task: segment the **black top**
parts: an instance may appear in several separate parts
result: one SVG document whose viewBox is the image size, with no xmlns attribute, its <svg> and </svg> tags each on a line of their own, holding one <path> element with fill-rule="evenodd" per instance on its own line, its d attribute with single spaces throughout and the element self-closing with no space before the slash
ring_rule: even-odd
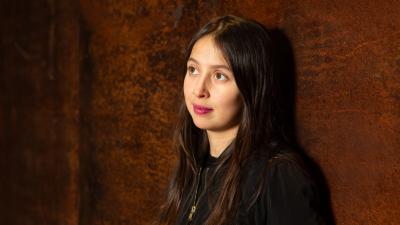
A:
<svg viewBox="0 0 400 225">
<path fill-rule="evenodd" d="M 296 158 L 295 154 L 288 151 L 282 151 L 269 158 L 259 155 L 251 158 L 241 170 L 242 178 L 241 187 L 242 193 L 238 211 L 233 223 L 239 225 L 318 225 L 325 224 L 319 211 L 320 210 L 319 199 L 315 185 L 313 181 L 299 164 L 299 160 L 293 160 Z M 217 158 L 207 155 L 205 162 L 199 172 L 201 179 L 196 179 L 192 189 L 184 198 L 183 206 L 180 211 L 177 224 L 180 225 L 200 225 L 204 223 L 212 208 L 213 202 L 218 194 L 221 179 L 227 171 L 226 168 L 227 161 L 231 153 L 232 146 L 228 146 L 222 154 Z M 196 200 L 197 203 L 195 211 L 192 215 L 192 220 L 190 223 L 188 218 L 193 205 Z M 262 190 L 261 194 L 254 200 L 254 194 L 260 186 Z M 218 165 L 222 168 L 215 172 Z M 219 165 L 225 160 L 224 166 Z M 197 191 L 197 200 L 194 199 Z"/>
</svg>

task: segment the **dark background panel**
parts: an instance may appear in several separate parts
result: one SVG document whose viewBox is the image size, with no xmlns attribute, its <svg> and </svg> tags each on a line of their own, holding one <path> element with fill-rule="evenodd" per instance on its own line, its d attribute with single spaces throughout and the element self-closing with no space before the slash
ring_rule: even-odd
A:
<svg viewBox="0 0 400 225">
<path fill-rule="evenodd" d="M 79 92 L 79 20 L 77 2 L 64 3 L 53 1 L 2 1 L 0 9 L 1 26 L 0 111 L 0 148 L 1 153 L 0 162 L 0 224 L 77 224 L 79 212 L 78 161 L 79 139 L 79 119 L 78 114 Z"/>
<path fill-rule="evenodd" d="M 399 180 L 400 146 L 400 20 L 396 19 L 400 6 L 397 1 L 257 1 L 106 1 L 0 1 L 1 48 L 0 55 L 0 224 L 150 224 L 155 221 L 176 158 L 171 139 L 181 94 L 180 90 L 183 79 L 183 52 L 192 35 L 211 18 L 225 14 L 232 14 L 253 18 L 270 27 L 279 27 L 291 42 L 295 61 L 294 94 L 294 112 L 295 130 L 300 147 L 309 154 L 324 174 L 337 224 L 400 224 Z"/>
</svg>

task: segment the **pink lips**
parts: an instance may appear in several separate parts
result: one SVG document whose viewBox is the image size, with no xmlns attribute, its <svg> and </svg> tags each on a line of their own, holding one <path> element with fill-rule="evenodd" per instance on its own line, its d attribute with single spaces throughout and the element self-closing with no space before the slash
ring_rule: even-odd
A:
<svg viewBox="0 0 400 225">
<path fill-rule="evenodd" d="M 208 108 L 200 105 L 193 104 L 193 109 L 195 113 L 199 115 L 203 115 L 207 114 L 213 110 L 212 108 Z"/>
</svg>

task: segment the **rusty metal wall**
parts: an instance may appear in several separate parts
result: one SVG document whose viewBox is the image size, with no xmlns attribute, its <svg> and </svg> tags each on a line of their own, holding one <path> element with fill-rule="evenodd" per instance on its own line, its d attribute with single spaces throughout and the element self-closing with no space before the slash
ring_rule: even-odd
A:
<svg viewBox="0 0 400 225">
<path fill-rule="evenodd" d="M 127 1 L 45 1 L 25 2 L 0 2 L 2 39 L 0 90 L 0 145 L 2 154 L 0 172 L 0 224 L 150 224 L 155 221 L 168 179 L 176 158 L 171 147 L 171 139 L 183 75 L 181 70 L 183 51 L 192 34 L 207 21 L 217 15 L 232 14 L 253 18 L 267 25 L 281 27 L 292 42 L 296 65 L 296 114 L 297 134 L 300 144 L 319 165 L 324 173 L 331 192 L 332 205 L 337 224 L 355 225 L 400 224 L 399 178 L 400 150 L 400 20 L 396 19 L 400 8 L 400 3 L 393 1 L 358 0 L 354 1 L 284 1 L 280 0 L 262 1 Z"/>
</svg>

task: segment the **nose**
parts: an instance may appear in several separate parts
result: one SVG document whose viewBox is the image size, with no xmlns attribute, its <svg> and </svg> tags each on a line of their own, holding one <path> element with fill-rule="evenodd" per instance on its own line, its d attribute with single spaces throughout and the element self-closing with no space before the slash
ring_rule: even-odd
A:
<svg viewBox="0 0 400 225">
<path fill-rule="evenodd" d="M 202 76 L 198 78 L 196 84 L 194 85 L 193 92 L 192 92 L 196 97 L 201 98 L 205 98 L 209 97 L 209 92 L 207 83 L 206 76 Z"/>
</svg>

